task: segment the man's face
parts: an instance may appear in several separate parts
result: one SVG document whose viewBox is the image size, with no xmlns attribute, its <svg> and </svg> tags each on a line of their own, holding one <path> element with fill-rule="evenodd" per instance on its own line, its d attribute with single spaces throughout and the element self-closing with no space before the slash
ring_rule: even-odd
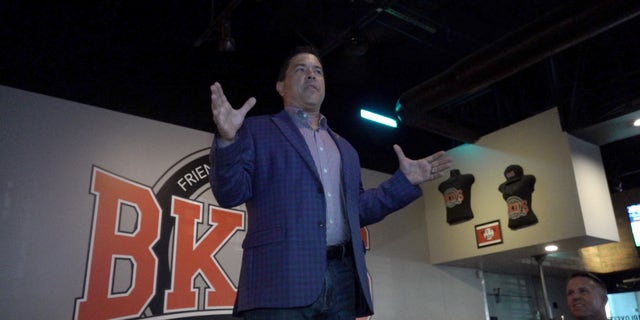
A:
<svg viewBox="0 0 640 320">
<path fill-rule="evenodd" d="M 325 95 L 325 90 L 324 75 L 322 67 L 317 57 L 311 54 L 303 53 L 293 57 L 290 62 L 283 81 L 278 81 L 276 85 L 276 89 L 282 97 L 285 106 L 294 106 L 299 107 L 308 112 L 317 112 L 319 111 Z"/>
<path fill-rule="evenodd" d="M 570 279 L 567 285 L 567 303 L 572 314 L 577 319 L 600 319 L 604 313 L 607 297 L 606 293 L 591 279 L 587 277 L 582 277 L 581 276 Z"/>
</svg>

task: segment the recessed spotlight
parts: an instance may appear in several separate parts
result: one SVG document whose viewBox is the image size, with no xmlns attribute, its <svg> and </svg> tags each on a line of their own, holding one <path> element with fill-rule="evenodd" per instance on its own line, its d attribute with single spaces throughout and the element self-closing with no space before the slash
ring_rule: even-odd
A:
<svg viewBox="0 0 640 320">
<path fill-rule="evenodd" d="M 554 252 L 558 250 L 558 246 L 554 245 L 548 245 L 545 247 L 545 251 L 548 252 Z"/>
</svg>

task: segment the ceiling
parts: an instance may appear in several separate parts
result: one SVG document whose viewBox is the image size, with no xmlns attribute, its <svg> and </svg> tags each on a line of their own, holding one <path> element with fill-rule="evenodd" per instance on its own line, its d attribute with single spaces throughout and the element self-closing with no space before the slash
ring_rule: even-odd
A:
<svg viewBox="0 0 640 320">
<path fill-rule="evenodd" d="M 311 44 L 320 49 L 326 76 L 327 96 L 322 110 L 334 130 L 347 138 L 359 152 L 363 167 L 391 174 L 398 166 L 392 144 L 399 143 L 409 157 L 423 157 L 441 149 L 449 149 L 554 107 L 559 109 L 564 130 L 600 145 L 611 192 L 640 187 L 640 129 L 629 128 L 629 121 L 640 114 L 640 22 L 638 1 L 476 0 L 426 0 L 418 1 L 346 0 L 286 1 L 282 0 L 208 1 L 203 0 L 44 2 L 9 0 L 0 3 L 0 40 L 0 84 L 45 94 L 205 131 L 213 131 L 207 87 L 215 81 L 220 82 L 232 104 L 239 106 L 252 95 L 259 101 L 250 114 L 276 113 L 283 106 L 274 88 L 280 60 L 296 45 Z M 377 127 L 359 118 L 360 107 L 403 119 L 397 129 Z M 235 52 L 221 52 L 218 48 L 224 32 L 235 40 Z"/>
<path fill-rule="evenodd" d="M 640 41 L 635 30 L 640 30 L 637 1 L 613 1 L 604 6 L 598 1 L 461 1 L 439 0 L 424 1 L 338 0 L 306 1 L 197 1 L 130 1 L 40 2 L 9 0 L 0 5 L 2 49 L 0 53 L 0 84 L 15 87 L 197 129 L 212 131 L 208 85 L 218 80 L 236 107 L 253 95 L 259 100 L 251 114 L 275 113 L 282 107 L 274 85 L 280 60 L 296 45 L 310 44 L 320 48 L 327 78 L 327 97 L 322 111 L 329 119 L 332 127 L 352 142 L 361 155 L 363 167 L 391 173 L 398 167 L 391 145 L 398 142 L 409 156 L 420 157 L 459 145 L 555 106 L 559 107 L 565 130 L 588 137 L 608 135 L 618 129 L 590 127 L 640 110 Z M 612 191 L 640 186 L 640 160 L 637 130 L 627 130 L 613 140 L 599 141 Z M 408 106 L 399 111 L 403 121 L 397 129 L 377 128 L 357 116 L 362 106 L 394 117 L 399 99 Z M 235 52 L 219 52 L 218 46 L 225 21 L 235 42 Z M 615 122 L 615 127 L 628 126 L 628 122 Z"/>
</svg>

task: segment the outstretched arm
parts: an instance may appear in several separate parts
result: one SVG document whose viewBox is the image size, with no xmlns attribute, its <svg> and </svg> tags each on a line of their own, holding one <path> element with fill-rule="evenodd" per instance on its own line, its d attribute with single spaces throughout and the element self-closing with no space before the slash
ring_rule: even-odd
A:
<svg viewBox="0 0 640 320">
<path fill-rule="evenodd" d="M 446 156 L 444 151 L 440 151 L 421 159 L 415 160 L 410 159 L 405 156 L 402 150 L 398 145 L 394 145 L 393 147 L 398 157 L 400 170 L 414 186 L 423 182 L 437 179 L 443 177 L 444 171 L 450 168 L 452 161 L 452 159 Z"/>
</svg>

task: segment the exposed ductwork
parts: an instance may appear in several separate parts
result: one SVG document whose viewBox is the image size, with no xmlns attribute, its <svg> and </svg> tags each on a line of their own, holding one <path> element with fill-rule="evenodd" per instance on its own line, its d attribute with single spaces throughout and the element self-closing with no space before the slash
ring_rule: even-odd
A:
<svg viewBox="0 0 640 320">
<path fill-rule="evenodd" d="M 408 90 L 401 95 L 396 106 L 396 111 L 400 119 L 409 126 L 420 128 L 465 142 L 475 142 L 481 135 L 466 128 L 462 128 L 436 116 L 429 112 L 454 100 L 468 97 L 507 77 L 559 52 L 609 29 L 640 14 L 640 1 L 633 0 L 595 1 L 574 1 L 548 14 L 528 25 L 504 37 L 492 44 L 466 57 L 444 72 Z"/>
</svg>

